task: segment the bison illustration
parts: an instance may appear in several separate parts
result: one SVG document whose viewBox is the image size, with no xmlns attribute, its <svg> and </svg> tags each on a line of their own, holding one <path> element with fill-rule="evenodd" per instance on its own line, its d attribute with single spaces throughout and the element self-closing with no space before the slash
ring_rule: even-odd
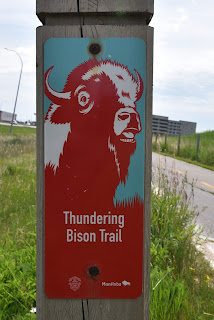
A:
<svg viewBox="0 0 214 320">
<path fill-rule="evenodd" d="M 57 92 L 49 85 L 51 72 L 54 67 L 49 68 L 45 74 L 45 94 L 52 102 L 47 113 L 44 124 L 45 136 L 45 169 L 46 201 L 57 204 L 57 200 L 63 201 L 64 208 L 67 207 L 87 209 L 92 208 L 112 208 L 116 188 L 120 182 L 126 183 L 131 155 L 135 152 L 136 146 L 135 136 L 142 130 L 140 118 L 136 108 L 136 103 L 141 97 L 143 93 L 143 82 L 139 73 L 135 70 L 136 76 L 134 77 L 125 66 L 109 60 L 96 61 L 95 57 L 76 67 L 68 76 L 66 83 L 62 92 Z"/>
</svg>

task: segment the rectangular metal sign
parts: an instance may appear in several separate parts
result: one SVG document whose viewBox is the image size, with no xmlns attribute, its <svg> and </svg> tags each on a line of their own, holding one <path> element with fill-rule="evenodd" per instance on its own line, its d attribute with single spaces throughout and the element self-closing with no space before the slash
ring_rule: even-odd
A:
<svg viewBox="0 0 214 320">
<path fill-rule="evenodd" d="M 146 46 L 143 40 L 136 38 L 101 38 L 97 39 L 81 38 L 51 38 L 44 45 L 44 80 L 45 84 L 44 95 L 45 175 L 45 293 L 50 298 L 137 298 L 142 294 L 143 256 L 143 214 L 144 192 L 145 104 L 146 70 Z"/>
</svg>

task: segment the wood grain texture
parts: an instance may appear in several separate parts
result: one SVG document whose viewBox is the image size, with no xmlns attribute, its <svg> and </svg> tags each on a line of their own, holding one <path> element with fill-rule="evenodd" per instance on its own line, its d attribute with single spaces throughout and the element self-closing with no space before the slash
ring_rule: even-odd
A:
<svg viewBox="0 0 214 320">
<path fill-rule="evenodd" d="M 37 14 L 48 12 L 46 13 L 78 12 L 78 7 L 80 12 L 145 12 L 154 13 L 154 0 L 116 0 L 118 1 L 112 0 L 59 0 L 37 0 L 37 4 L 36 9 Z"/>
<path fill-rule="evenodd" d="M 112 0 L 79 0 L 79 4 L 80 12 L 148 12 L 152 14 L 154 13 L 154 0 L 116 0 L 118 1 Z"/>
<path fill-rule="evenodd" d="M 151 217 L 151 174 L 152 152 L 152 99 L 153 77 L 153 28 L 146 26 L 101 26 L 91 25 L 91 26 L 82 26 L 83 33 L 83 37 L 95 38 L 106 37 L 137 37 L 143 39 L 146 44 L 146 67 L 145 116 L 145 131 L 146 135 L 145 150 L 145 167 L 144 188 L 145 192 L 144 197 L 144 202 L 145 206 L 144 211 L 144 254 L 143 277 L 143 293 L 140 298 L 133 300 L 88 300 L 88 311 L 90 316 L 89 320 L 149 320 L 150 318 L 149 314 L 150 302 L 149 294 L 150 292 L 150 251 Z"/>
<path fill-rule="evenodd" d="M 153 28 L 147 27 L 147 65 L 146 76 L 147 80 L 146 96 L 145 123 L 145 160 L 144 160 L 146 171 L 145 169 L 144 188 L 144 201 L 145 205 L 144 218 L 144 266 L 143 282 L 144 280 L 143 289 L 143 307 L 145 315 L 143 320 L 149 320 L 150 300 L 150 254 L 151 232 L 151 192 L 152 152 L 152 108 L 153 86 L 153 50 L 154 32 Z"/>
<path fill-rule="evenodd" d="M 98 14 L 83 15 L 84 26 L 85 25 L 134 25 L 146 25 L 148 22 L 149 17 L 146 14 L 143 13 L 139 14 L 120 15 L 110 14 L 102 14 L 96 15 Z"/>
<path fill-rule="evenodd" d="M 78 7 L 77 2 L 78 0 L 37 0 L 36 3 L 37 3 L 36 7 L 36 11 L 37 13 L 44 12 L 51 13 L 70 12 L 78 12 Z"/>
<path fill-rule="evenodd" d="M 66 14 L 60 13 L 58 14 L 53 14 L 45 16 L 45 25 L 51 25 L 49 26 L 59 25 L 57 26 L 62 25 L 69 26 L 74 25 L 79 26 L 83 24 L 83 17 L 79 16 L 81 15 L 73 14 L 74 13 Z"/>
<path fill-rule="evenodd" d="M 78 11 L 78 0 L 36 0 L 36 13 L 41 22 L 44 24 L 46 23 L 45 20 L 46 16 L 51 15 L 49 14 L 66 13 L 77 13 Z"/>
<path fill-rule="evenodd" d="M 77 15 L 73 13 L 68 14 L 62 13 L 58 13 L 60 14 L 54 14 L 46 15 L 45 18 L 45 25 L 146 25 L 148 22 L 148 17 L 147 15 L 143 13 L 137 14 L 121 15 L 109 14 L 98 14 L 94 13 L 90 14 L 91 15 L 85 14 Z"/>
<path fill-rule="evenodd" d="M 147 24 L 149 23 L 154 13 L 154 0 L 97 0 L 37 0 L 36 13 L 39 18 L 43 24 L 47 24 L 46 19 L 48 16 L 56 14 L 54 15 L 62 14 L 66 15 L 74 13 L 78 16 L 82 15 L 86 15 L 90 17 L 91 16 L 87 14 L 95 13 L 106 14 L 114 14 L 117 19 L 122 19 L 123 15 L 132 14 L 143 14 Z M 133 21 L 138 21 L 140 17 L 136 17 Z M 98 21 L 94 21 L 94 24 L 99 24 Z"/>
<path fill-rule="evenodd" d="M 43 82 L 44 74 L 44 58 L 43 47 L 46 40 L 53 37 L 80 37 L 80 27 L 74 26 L 59 26 L 55 27 L 39 27 L 37 30 L 37 305 L 37 320 L 63 320 L 67 319 L 78 320 L 83 320 L 83 305 L 81 300 L 74 300 L 64 299 L 62 300 L 48 299 L 44 292 L 44 80 Z"/>
<path fill-rule="evenodd" d="M 114 299 L 110 300 L 104 299 L 106 300 L 88 300 L 88 307 L 89 319 L 92 320 L 134 320 L 143 320 L 143 306 L 142 297 L 139 297 L 141 298 L 130 300 L 120 300 Z"/>
</svg>

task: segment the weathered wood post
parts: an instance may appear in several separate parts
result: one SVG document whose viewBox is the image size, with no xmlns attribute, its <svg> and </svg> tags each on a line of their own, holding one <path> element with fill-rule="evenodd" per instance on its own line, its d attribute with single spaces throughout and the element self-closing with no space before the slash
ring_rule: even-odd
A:
<svg viewBox="0 0 214 320">
<path fill-rule="evenodd" d="M 156 142 L 157 144 L 158 137 L 158 133 L 156 133 Z"/>
<path fill-rule="evenodd" d="M 179 155 L 180 151 L 180 145 L 181 137 L 180 133 L 178 137 L 177 150 L 177 155 Z"/>
<path fill-rule="evenodd" d="M 198 159 L 198 155 L 200 142 L 200 134 L 197 135 L 197 140 L 196 153 L 196 161 Z"/>
<path fill-rule="evenodd" d="M 37 320 L 71 319 L 80 320 L 138 320 L 149 320 L 150 262 L 150 220 L 151 202 L 150 198 L 151 178 L 152 132 L 152 88 L 153 66 L 153 28 L 148 26 L 153 14 L 154 0 L 60 0 L 37 0 L 37 14 L 44 26 L 37 28 Z M 101 115 L 103 126 L 98 120 L 98 114 L 102 103 L 109 109 L 116 112 L 111 124 L 113 128 L 104 147 L 98 138 L 96 145 L 94 141 L 99 130 L 105 136 L 103 127 L 107 122 L 109 116 Z M 96 244 L 96 236 L 99 230 L 90 217 L 110 231 L 107 235 L 109 244 Z M 101 169 L 98 175 L 91 179 L 90 174 L 99 169 L 101 161 L 113 161 L 114 167 L 110 172 L 107 166 Z M 134 178 L 138 174 L 137 189 L 133 189 L 127 178 L 133 174 Z M 96 230 L 90 234 L 94 243 L 90 244 L 87 237 L 89 233 L 77 233 L 80 227 L 85 230 Z M 78 152 L 76 157 L 68 149 L 77 150 L 82 142 L 86 156 Z M 95 152 L 100 161 L 94 165 L 90 162 L 93 157 L 85 149 Z M 114 199 L 109 196 L 114 178 L 117 186 Z M 76 219 L 81 217 L 93 226 L 79 226 Z M 78 146 L 79 137 L 75 130 L 79 132 L 80 116 L 82 123 L 82 135 Z M 73 190 L 73 184 L 80 188 L 81 183 L 85 186 L 83 191 Z M 129 156 L 124 163 L 123 154 L 127 153 L 124 146 L 129 149 Z M 95 110 L 97 115 L 90 118 L 91 129 L 86 121 Z M 69 157 L 75 162 L 77 170 L 70 174 L 73 163 Z M 62 175 L 68 185 L 64 186 L 60 180 Z M 131 198 L 121 198 L 129 192 Z M 66 153 L 69 161 L 64 164 Z M 69 108 L 72 96 L 72 112 Z M 62 138 L 64 145 L 59 149 Z M 67 229 L 72 227 L 72 222 L 76 229 Z M 90 205 L 95 203 L 95 210 Z M 66 114 L 61 113 L 63 107 Z M 71 112 L 71 120 L 67 120 Z M 102 185 L 103 176 L 106 180 Z M 92 166 L 87 167 L 87 161 Z M 83 263 L 87 264 L 77 269 Z M 116 173 L 114 177 L 112 171 Z"/>
<path fill-rule="evenodd" d="M 168 136 L 166 132 L 165 135 L 165 149 L 166 151 L 167 143 L 167 136 Z"/>
</svg>

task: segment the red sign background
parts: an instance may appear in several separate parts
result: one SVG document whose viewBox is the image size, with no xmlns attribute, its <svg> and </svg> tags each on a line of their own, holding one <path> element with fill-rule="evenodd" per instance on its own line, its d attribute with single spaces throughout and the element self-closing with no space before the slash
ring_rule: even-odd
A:
<svg viewBox="0 0 214 320">
<path fill-rule="evenodd" d="M 90 59 L 84 63 L 71 70 L 62 92 L 55 91 L 54 84 L 51 80 L 54 65 L 47 69 L 45 75 L 45 95 L 51 102 L 45 118 L 45 287 L 46 295 L 50 298 L 136 298 L 142 294 L 143 254 L 143 201 L 137 194 L 121 202 L 114 202 L 115 191 L 120 183 L 125 185 L 129 172 L 130 157 L 135 154 L 136 146 L 135 136 L 142 131 L 141 120 L 135 103 L 142 98 L 144 85 L 140 74 L 136 69 L 133 75 L 126 66 L 107 60 Z M 96 268 L 97 274 L 90 274 L 90 267 Z"/>
</svg>

